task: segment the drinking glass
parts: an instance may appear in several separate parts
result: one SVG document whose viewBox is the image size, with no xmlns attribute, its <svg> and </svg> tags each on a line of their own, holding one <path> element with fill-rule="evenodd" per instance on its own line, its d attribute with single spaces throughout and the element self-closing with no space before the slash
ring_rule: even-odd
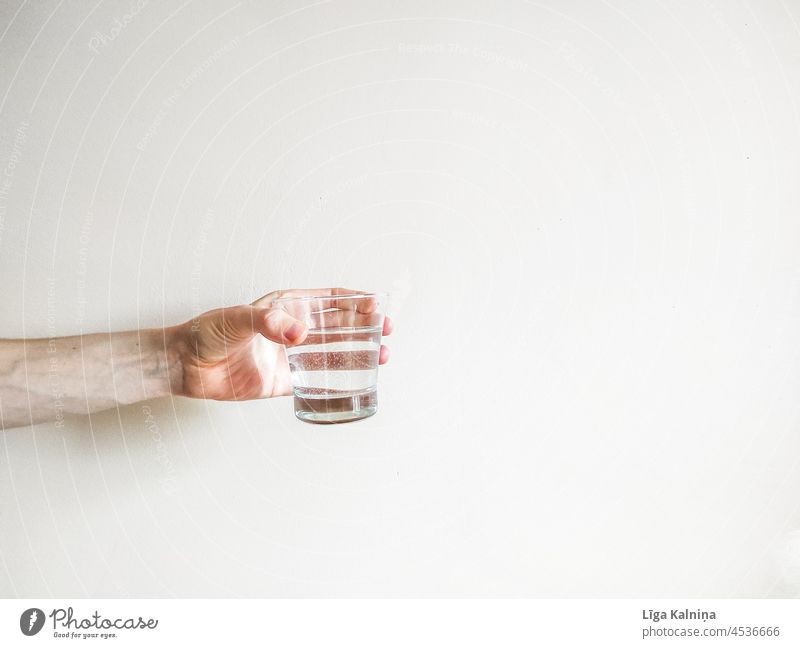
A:
<svg viewBox="0 0 800 648">
<path fill-rule="evenodd" d="M 334 296 L 309 296 L 280 298 L 273 303 L 273 307 L 281 308 L 293 317 L 305 322 L 309 330 L 306 338 L 301 344 L 285 347 L 291 373 L 296 417 L 302 421 L 313 423 L 342 423 L 359 420 L 373 415 L 377 410 L 377 381 L 381 340 L 388 295 L 380 293 L 354 293 Z"/>
</svg>

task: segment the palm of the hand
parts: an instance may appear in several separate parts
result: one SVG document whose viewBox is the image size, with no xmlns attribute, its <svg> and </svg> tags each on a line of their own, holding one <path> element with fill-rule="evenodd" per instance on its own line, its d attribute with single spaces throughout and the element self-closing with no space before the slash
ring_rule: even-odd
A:
<svg viewBox="0 0 800 648">
<path fill-rule="evenodd" d="M 272 342 L 259 334 L 249 340 L 233 343 L 228 343 L 220 348 L 215 344 L 208 348 L 198 347 L 195 359 L 188 371 L 184 371 L 185 389 L 192 396 L 221 400 L 242 400 L 287 395 L 291 393 L 291 380 L 289 367 L 283 345 Z"/>
</svg>

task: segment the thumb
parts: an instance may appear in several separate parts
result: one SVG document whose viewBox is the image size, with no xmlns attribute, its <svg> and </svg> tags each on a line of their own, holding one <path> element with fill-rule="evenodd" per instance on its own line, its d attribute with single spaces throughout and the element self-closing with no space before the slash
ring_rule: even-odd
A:
<svg viewBox="0 0 800 648">
<path fill-rule="evenodd" d="M 255 309 L 260 313 L 260 317 L 255 321 L 260 322 L 258 330 L 263 336 L 272 341 L 280 344 L 291 345 L 297 344 L 303 341 L 307 335 L 308 329 L 304 322 L 293 317 L 284 311 L 276 308 L 267 308 L 265 309 Z"/>
</svg>

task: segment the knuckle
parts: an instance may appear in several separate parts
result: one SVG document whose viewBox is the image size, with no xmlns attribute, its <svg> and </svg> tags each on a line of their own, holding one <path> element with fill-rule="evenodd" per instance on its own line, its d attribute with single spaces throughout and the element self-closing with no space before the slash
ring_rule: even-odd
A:
<svg viewBox="0 0 800 648">
<path fill-rule="evenodd" d="M 267 326 L 274 326 L 280 322 L 282 313 L 276 309 L 268 309 L 264 317 L 264 320 Z"/>
</svg>

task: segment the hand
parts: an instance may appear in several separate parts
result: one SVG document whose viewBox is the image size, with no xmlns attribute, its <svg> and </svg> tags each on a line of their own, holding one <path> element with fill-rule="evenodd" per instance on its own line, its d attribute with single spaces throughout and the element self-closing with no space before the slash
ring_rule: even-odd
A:
<svg viewBox="0 0 800 648">
<path fill-rule="evenodd" d="M 174 388 L 177 394 L 190 397 L 220 400 L 244 400 L 288 395 L 292 393 L 290 372 L 284 346 L 302 343 L 308 332 L 306 324 L 272 305 L 277 298 L 310 295 L 333 296 L 360 292 L 341 288 L 277 291 L 267 294 L 251 304 L 213 310 L 171 330 L 170 344 L 182 370 L 182 383 Z M 389 357 L 388 348 L 381 344 L 379 359 L 380 364 L 385 364 Z M 383 336 L 391 334 L 392 322 L 388 316 L 384 319 Z"/>
</svg>

